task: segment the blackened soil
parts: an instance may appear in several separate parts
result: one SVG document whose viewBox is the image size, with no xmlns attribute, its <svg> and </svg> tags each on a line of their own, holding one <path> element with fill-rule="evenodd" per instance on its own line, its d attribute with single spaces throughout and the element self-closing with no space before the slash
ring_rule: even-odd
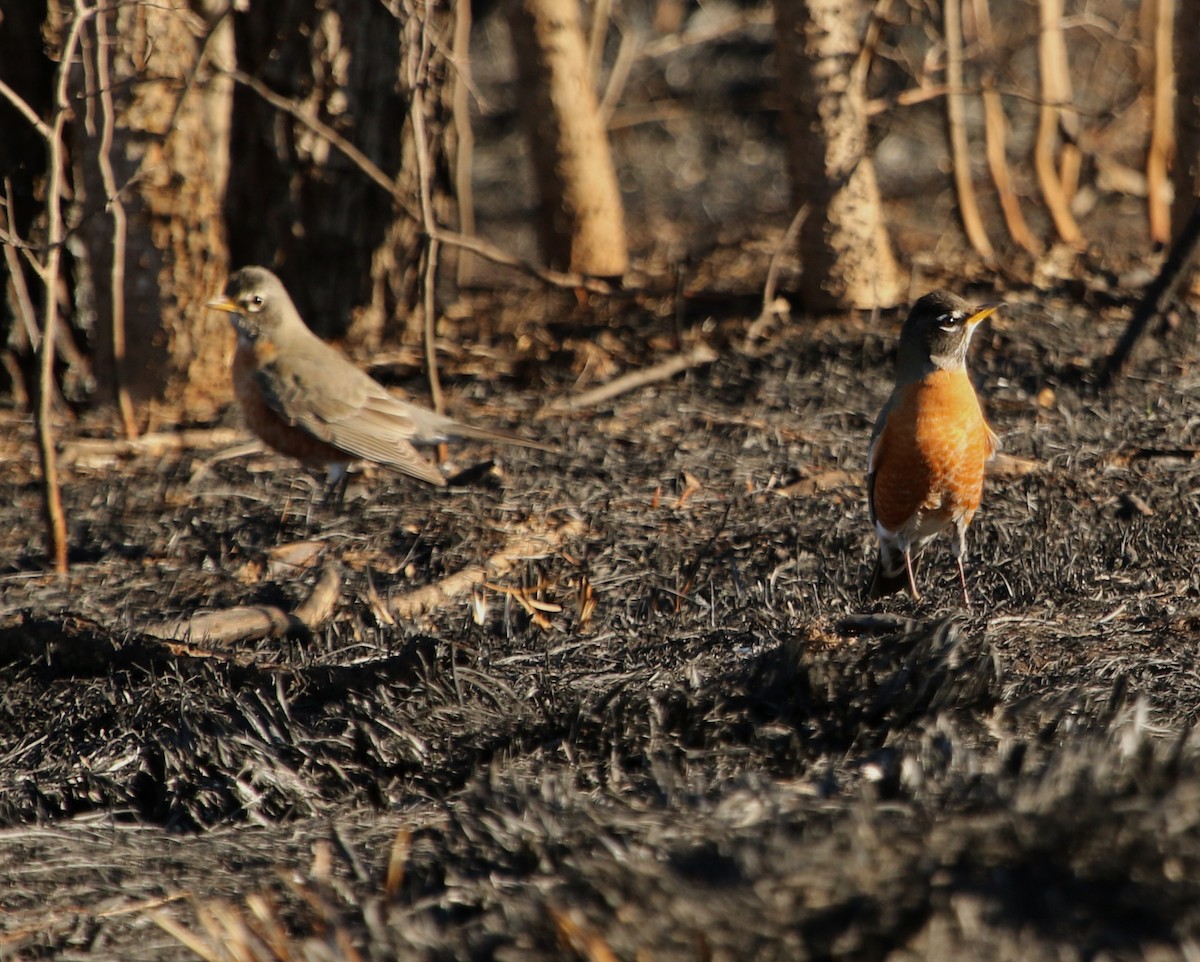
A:
<svg viewBox="0 0 1200 962">
<path fill-rule="evenodd" d="M 312 505 L 308 475 L 269 453 L 224 457 L 228 446 L 103 459 L 81 445 L 86 424 L 62 439 L 74 566 L 66 582 L 46 574 L 30 427 L 14 422 L 0 493 L 0 759 L 0 945 L 25 957 L 192 958 L 179 925 L 216 957 L 268 958 L 273 944 L 299 958 L 661 959 L 1190 959 L 1200 938 L 1200 746 L 1189 734 L 1200 707 L 1200 417 L 1195 317 L 1186 313 L 1138 354 L 1131 377 L 1102 393 L 1092 372 L 1131 312 L 1127 298 L 1021 288 L 963 292 L 1009 304 L 975 343 L 972 367 L 1005 450 L 970 538 L 972 609 L 964 612 L 945 546 L 923 559 L 924 600 L 863 601 L 872 545 L 861 484 L 870 423 L 886 392 L 898 317 L 794 318 L 747 348 L 749 318 L 628 308 L 617 316 L 592 316 L 572 299 L 540 294 L 524 303 L 529 330 L 490 336 L 487 354 L 460 345 L 445 369 L 454 413 L 562 444 L 559 455 L 471 446 L 451 452 L 459 469 L 493 456 L 497 467 L 470 486 L 437 491 L 381 473 L 357 478 L 341 510 Z M 315 632 L 224 644 L 155 638 L 162 622 L 243 604 L 294 609 L 335 563 L 341 590 L 331 618 Z M 704 340 L 719 352 L 715 362 L 576 414 L 545 414 L 543 405 Z M 549 550 L 417 618 L 388 616 L 403 596 L 479 564 L 524 537 L 545 538 Z M 288 567 L 277 549 L 312 539 L 321 548 L 308 565 Z"/>
</svg>

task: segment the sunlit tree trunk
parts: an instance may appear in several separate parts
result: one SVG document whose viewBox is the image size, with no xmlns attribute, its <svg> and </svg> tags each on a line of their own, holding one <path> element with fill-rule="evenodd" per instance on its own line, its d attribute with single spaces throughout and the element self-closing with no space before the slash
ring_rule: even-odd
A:
<svg viewBox="0 0 1200 962">
<path fill-rule="evenodd" d="M 204 307 L 227 270 L 227 256 L 221 211 L 226 172 L 231 85 L 203 69 L 185 96 L 185 90 L 210 24 L 183 0 L 114 3 L 101 8 L 86 26 L 81 66 L 72 79 L 78 106 L 70 129 L 79 243 L 70 245 L 77 257 L 76 314 L 95 313 L 96 383 L 109 394 L 123 384 L 136 410 L 142 402 L 163 402 L 196 418 L 210 417 L 228 398 L 225 351 L 229 341 L 228 326 Z M 232 36 L 224 24 L 209 44 L 210 57 L 229 57 Z"/>
<path fill-rule="evenodd" d="M 607 135 L 600 115 L 579 16 L 579 0 L 520 0 L 512 5 L 509 19 L 518 70 L 520 111 L 530 143 L 540 200 L 539 233 L 543 254 L 550 266 L 596 276 L 615 277 L 626 273 L 628 262 L 623 207 Z"/>
<path fill-rule="evenodd" d="M 855 68 L 862 33 L 863 9 L 859 0 L 775 0 L 776 38 L 783 119 L 794 204 L 809 204 L 809 212 L 799 234 L 799 250 L 802 261 L 802 295 L 812 309 L 859 308 L 896 304 L 900 296 L 898 272 L 884 224 L 876 178 L 867 150 L 867 125 L 862 77 Z"/>
<path fill-rule="evenodd" d="M 1197 205 L 1200 194 L 1200 19 L 1191 3 L 1179 2 L 1176 7 L 1174 44 L 1176 72 L 1175 124 L 1176 150 L 1174 161 L 1174 201 L 1172 213 L 1172 229 L 1177 234 Z"/>
</svg>

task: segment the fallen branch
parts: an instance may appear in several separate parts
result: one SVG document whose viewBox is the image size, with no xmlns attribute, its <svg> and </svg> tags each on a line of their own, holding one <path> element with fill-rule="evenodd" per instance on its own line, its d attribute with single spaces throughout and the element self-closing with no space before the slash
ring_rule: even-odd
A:
<svg viewBox="0 0 1200 962">
<path fill-rule="evenodd" d="M 574 397 L 563 399 L 543 409 L 548 413 L 576 411 L 597 406 L 616 397 L 647 385 L 667 380 L 683 371 L 710 363 L 717 359 L 718 353 L 706 344 L 701 343 L 692 348 L 649 367 L 630 372 L 594 389 Z"/>
<path fill-rule="evenodd" d="M 336 564 L 331 563 L 326 566 L 308 597 L 291 614 L 275 606 L 238 606 L 226 609 L 197 612 L 189 618 L 154 623 L 142 630 L 147 635 L 167 641 L 184 641 L 192 643 L 224 646 L 271 637 L 304 637 L 319 629 L 332 617 L 340 592 L 340 570 Z"/>
<path fill-rule="evenodd" d="M 134 439 L 84 438 L 64 443 L 61 452 L 61 462 L 65 466 L 105 467 L 117 460 L 144 457 L 156 457 L 188 450 L 205 450 L 228 447 L 246 439 L 246 431 L 229 428 L 216 428 L 150 433 Z"/>
<path fill-rule="evenodd" d="M 564 543 L 581 536 L 587 531 L 587 524 L 583 520 L 571 519 L 559 527 L 535 533 L 523 532 L 508 542 L 503 549 L 480 564 L 471 566 L 453 574 L 436 583 L 410 592 L 392 601 L 390 608 L 391 615 L 400 620 L 412 620 L 471 594 L 474 588 L 502 578 L 522 562 L 546 556 L 559 550 Z"/>
</svg>

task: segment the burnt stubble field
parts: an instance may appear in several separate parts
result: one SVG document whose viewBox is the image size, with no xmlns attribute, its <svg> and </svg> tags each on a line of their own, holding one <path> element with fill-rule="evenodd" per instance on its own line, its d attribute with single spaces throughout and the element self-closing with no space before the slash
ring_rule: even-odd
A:
<svg viewBox="0 0 1200 962">
<path fill-rule="evenodd" d="M 494 265 L 476 265 L 488 291 L 440 295 L 439 354 L 450 414 L 557 444 L 558 454 L 464 444 L 449 454 L 464 483 L 440 491 L 379 471 L 356 474 L 341 509 L 313 503 L 320 486 L 302 467 L 253 447 L 234 406 L 214 425 L 159 411 L 154 445 L 114 443 L 115 417 L 100 409 L 59 428 L 73 565 L 66 581 L 47 574 L 33 433 L 25 411 L 0 411 L 0 956 L 92 960 L 716 960 L 963 960 L 1195 962 L 1200 956 L 1200 573 L 1200 350 L 1194 301 L 1141 344 L 1127 376 L 1102 389 L 1097 373 L 1154 270 L 1143 200 L 1102 185 L 1098 160 L 1143 170 L 1150 112 L 1130 4 L 1088 3 L 1069 36 L 1085 155 L 1079 214 L 1087 251 L 1058 249 L 1029 161 L 1038 124 L 1036 22 L 1028 5 L 995 5 L 998 34 L 1021 41 L 1004 73 L 1013 175 L 1042 255 L 1008 248 L 984 164 L 980 116 L 973 117 L 974 177 L 998 256 L 987 268 L 967 251 L 952 187 L 941 99 L 900 107 L 888 97 L 926 82 L 936 28 L 921 5 L 906 6 L 872 75 L 872 147 L 891 235 L 914 297 L 936 287 L 1004 306 L 976 335 L 970 366 L 1003 447 L 969 538 L 969 612 L 944 541 L 921 561 L 922 600 L 865 601 L 874 548 L 863 485 L 869 430 L 889 388 L 902 311 L 813 317 L 795 295 L 798 263 L 784 256 L 779 284 L 792 315 L 758 325 L 765 275 L 791 218 L 769 17 L 638 59 L 610 125 L 637 269 L 627 283 L 656 293 L 590 299 L 530 286 Z M 503 18 L 487 17 L 473 33 L 478 228 L 503 248 L 533 259 L 532 194 Z M 714 360 L 575 411 L 563 403 L 622 375 L 706 346 Z M 367 361 L 388 386 L 428 404 L 419 344 Z"/>
<path fill-rule="evenodd" d="M 1200 482 L 1196 317 L 1185 311 L 1139 351 L 1131 376 L 1102 391 L 1093 371 L 1129 317 L 1133 295 L 1094 285 L 964 290 L 1007 305 L 976 338 L 972 367 L 1004 449 L 970 539 L 973 610 L 961 610 L 954 567 L 943 544 L 922 561 L 923 600 L 863 601 L 873 547 L 862 480 L 869 427 L 887 391 L 899 314 L 794 319 L 748 344 L 746 318 L 622 308 L 593 331 L 575 298 L 535 294 L 520 305 L 528 327 L 460 332 L 445 371 L 454 413 L 561 444 L 559 455 L 468 446 L 451 452 L 460 469 L 495 456 L 467 485 L 437 491 L 381 472 L 357 477 L 341 510 L 314 505 L 307 473 L 264 452 L 236 455 L 238 413 L 208 432 L 223 444 L 120 456 L 84 423 L 63 438 L 74 559 L 69 581 L 44 574 L 31 430 L 20 420 L 0 493 L 0 652 L 6 676 L 0 711 L 0 872 L 5 879 L 2 945 L 17 956 L 110 959 L 224 958 L 767 959 L 1193 959 L 1200 946 L 1200 746 L 1191 734 L 1198 701 Z M 336 590 L 317 629 L 284 620 L 269 637 L 222 642 L 163 634 L 200 610 L 266 605 L 293 613 L 321 583 Z M 717 360 L 585 410 L 555 414 L 546 403 L 575 393 L 589 364 L 608 378 L 704 340 Z M 493 559 L 485 584 L 435 598 L 413 594 Z M 380 373 L 419 394 L 420 375 L 402 365 Z"/>
</svg>

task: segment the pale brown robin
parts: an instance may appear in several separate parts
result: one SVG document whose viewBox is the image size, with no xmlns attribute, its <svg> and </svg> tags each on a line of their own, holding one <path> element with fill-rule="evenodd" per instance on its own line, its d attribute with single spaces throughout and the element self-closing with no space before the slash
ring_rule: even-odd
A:
<svg viewBox="0 0 1200 962">
<path fill-rule="evenodd" d="M 1000 305 L 971 309 L 964 300 L 946 291 L 934 291 L 916 301 L 900 334 L 895 386 L 875 423 L 871 438 L 867 483 L 870 514 L 879 543 L 878 559 L 868 593 L 873 600 L 906 588 L 914 599 L 919 598 L 913 567 L 922 547 L 942 530 L 951 529 L 951 551 L 957 565 L 965 605 L 970 605 L 963 562 L 966 531 L 980 505 L 986 464 L 998 449 L 998 439 L 987 424 L 966 367 L 967 352 L 975 328 Z"/>
<path fill-rule="evenodd" d="M 415 447 L 465 439 L 492 441 L 551 451 L 551 446 L 502 432 L 472 426 L 397 398 L 332 346 L 321 340 L 305 325 L 281 281 L 266 268 L 250 266 L 231 274 L 222 295 L 208 302 L 208 307 L 229 313 L 238 338 L 232 369 L 234 386 L 248 426 L 269 446 L 306 464 L 328 466 L 330 489 L 344 479 L 349 463 L 358 460 L 374 462 L 435 485 L 447 484 L 438 468 L 423 457 Z"/>
</svg>

